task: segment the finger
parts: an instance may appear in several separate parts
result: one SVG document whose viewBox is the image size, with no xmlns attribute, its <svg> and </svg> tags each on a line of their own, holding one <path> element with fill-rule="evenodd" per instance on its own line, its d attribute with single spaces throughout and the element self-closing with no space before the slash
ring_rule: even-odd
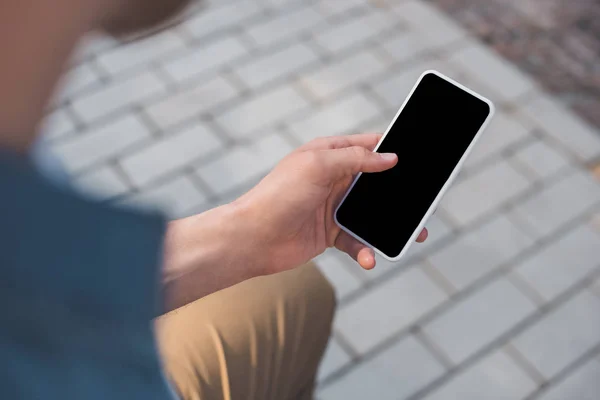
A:
<svg viewBox="0 0 600 400">
<path fill-rule="evenodd" d="M 428 232 L 427 228 L 424 228 L 420 233 L 416 240 L 419 243 L 423 243 L 428 237 Z"/>
<path fill-rule="evenodd" d="M 338 180 L 347 176 L 351 176 L 361 172 L 379 172 L 387 170 L 395 166 L 398 160 L 396 154 L 390 153 L 378 153 L 370 151 L 363 147 L 355 146 L 339 149 L 321 151 L 324 176 L 332 180 Z"/>
<path fill-rule="evenodd" d="M 345 232 L 342 231 L 338 236 L 335 245 L 338 249 L 346 253 L 359 263 L 361 267 L 367 270 L 373 269 L 376 263 L 374 253 L 372 249 L 355 239 Z"/>
<path fill-rule="evenodd" d="M 382 137 L 382 134 L 376 133 L 369 133 L 365 134 L 361 134 L 342 136 L 338 136 L 324 137 L 313 140 L 299 148 L 298 151 L 317 150 L 338 149 L 347 147 L 358 146 L 373 150 Z"/>
</svg>

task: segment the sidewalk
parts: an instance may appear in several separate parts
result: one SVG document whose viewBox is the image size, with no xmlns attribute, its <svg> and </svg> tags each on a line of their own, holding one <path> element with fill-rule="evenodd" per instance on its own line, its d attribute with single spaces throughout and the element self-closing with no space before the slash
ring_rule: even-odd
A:
<svg viewBox="0 0 600 400">
<path fill-rule="evenodd" d="M 347 257 L 331 251 L 316 260 L 337 289 L 340 305 L 333 338 L 320 373 L 319 400 L 375 399 L 379 400 L 592 399 L 600 392 L 600 187 L 587 168 L 600 158 L 600 134 L 544 92 L 533 80 L 502 59 L 427 2 L 380 0 L 211 0 L 200 13 L 191 13 L 183 25 L 142 42 L 122 45 L 108 39 L 94 39 L 81 50 L 45 129 L 56 153 L 62 157 L 79 186 L 109 201 L 160 205 L 172 218 L 196 213 L 234 199 L 261 178 L 285 154 L 306 141 L 322 135 L 384 130 L 422 70 L 436 69 L 481 92 L 495 102 L 499 112 L 460 177 L 429 224 L 430 241 L 419 246 L 400 264 L 381 263 L 373 272 L 363 272 Z"/>
</svg>

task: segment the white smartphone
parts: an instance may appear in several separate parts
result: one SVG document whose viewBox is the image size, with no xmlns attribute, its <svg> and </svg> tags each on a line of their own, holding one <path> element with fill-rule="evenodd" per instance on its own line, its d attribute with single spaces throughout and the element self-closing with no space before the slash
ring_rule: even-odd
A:
<svg viewBox="0 0 600 400">
<path fill-rule="evenodd" d="M 397 261 L 404 255 L 415 240 L 456 176 L 465 160 L 493 116 L 494 107 L 491 101 L 438 72 L 430 70 L 422 74 L 413 88 L 375 149 L 382 153 L 397 153 L 399 161 L 397 165 L 388 171 L 377 173 L 362 173 L 357 176 L 337 208 L 334 217 L 340 228 L 391 261 Z"/>
</svg>

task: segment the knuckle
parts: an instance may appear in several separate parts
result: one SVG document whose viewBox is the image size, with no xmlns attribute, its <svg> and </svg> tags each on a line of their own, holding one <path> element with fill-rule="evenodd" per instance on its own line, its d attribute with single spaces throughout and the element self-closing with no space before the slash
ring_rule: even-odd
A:
<svg viewBox="0 0 600 400">
<path fill-rule="evenodd" d="M 351 153 L 352 157 L 356 159 L 358 161 L 362 161 L 366 158 L 367 154 L 367 150 L 364 148 L 358 146 L 354 146 L 349 148 L 349 150 Z"/>
</svg>

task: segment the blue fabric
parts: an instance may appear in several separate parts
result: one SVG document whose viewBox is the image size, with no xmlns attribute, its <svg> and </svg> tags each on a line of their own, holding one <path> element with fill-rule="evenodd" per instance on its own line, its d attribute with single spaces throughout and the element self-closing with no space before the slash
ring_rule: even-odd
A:
<svg viewBox="0 0 600 400">
<path fill-rule="evenodd" d="M 117 209 L 81 198 L 46 182 L 26 159 L 4 153 L 0 155 L 0 319 L 0 399 L 117 399 L 170 400 L 170 393 L 162 378 L 152 327 L 152 318 L 160 312 L 158 280 L 165 223 L 161 217 Z"/>
</svg>

